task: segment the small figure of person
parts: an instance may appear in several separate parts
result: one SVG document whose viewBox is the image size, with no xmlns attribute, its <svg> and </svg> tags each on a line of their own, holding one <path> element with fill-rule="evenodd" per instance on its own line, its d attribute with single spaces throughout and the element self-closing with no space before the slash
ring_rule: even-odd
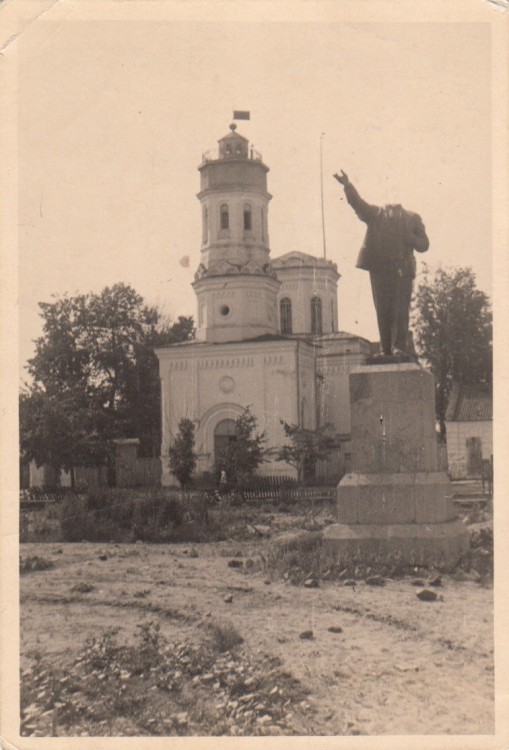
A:
<svg viewBox="0 0 509 750">
<path fill-rule="evenodd" d="M 223 468 L 220 473 L 219 486 L 219 490 L 224 492 L 227 488 L 227 476 L 226 472 Z"/>
<path fill-rule="evenodd" d="M 380 336 L 381 354 L 390 355 L 413 354 L 413 348 L 408 329 L 410 304 L 416 269 L 416 263 L 413 251 L 426 252 L 429 247 L 429 242 L 422 219 L 418 214 L 406 210 L 400 205 L 387 205 L 380 207 L 368 203 L 362 199 L 345 172 L 341 170 L 341 175 L 333 174 L 334 178 L 343 186 L 346 198 L 361 221 L 367 224 L 366 235 L 356 263 L 356 267 L 369 271 Z"/>
</svg>

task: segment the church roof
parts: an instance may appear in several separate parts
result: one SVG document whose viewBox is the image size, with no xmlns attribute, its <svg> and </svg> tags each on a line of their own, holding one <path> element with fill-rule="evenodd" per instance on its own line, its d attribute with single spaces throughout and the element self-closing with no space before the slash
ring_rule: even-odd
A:
<svg viewBox="0 0 509 750">
<path fill-rule="evenodd" d="M 335 331 L 318 337 L 318 341 L 342 340 L 346 339 L 353 340 L 358 340 L 365 341 L 371 343 L 364 337 L 347 332 L 343 331 Z"/>
<path fill-rule="evenodd" d="M 275 258 L 271 262 L 271 266 L 276 270 L 283 268 L 321 268 L 331 270 L 335 272 L 339 276 L 337 269 L 337 265 L 328 259 L 316 257 L 309 254 L 298 251 L 291 251 L 283 255 Z"/>
</svg>

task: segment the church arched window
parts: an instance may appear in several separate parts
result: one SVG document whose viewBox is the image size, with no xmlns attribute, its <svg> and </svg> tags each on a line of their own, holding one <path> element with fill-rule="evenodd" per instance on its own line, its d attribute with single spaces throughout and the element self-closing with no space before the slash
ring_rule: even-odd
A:
<svg viewBox="0 0 509 750">
<path fill-rule="evenodd" d="M 318 296 L 314 296 L 311 301 L 311 333 L 315 335 L 321 335 L 323 331 L 322 316 L 322 301 Z"/>
<path fill-rule="evenodd" d="M 292 304 L 290 298 L 283 298 L 280 302 L 280 309 L 281 331 L 282 334 L 292 334 Z"/>
<path fill-rule="evenodd" d="M 221 230 L 225 230 L 229 229 L 229 212 L 227 204 L 221 204 L 220 211 L 220 226 Z"/>
<path fill-rule="evenodd" d="M 245 203 L 244 206 L 243 218 L 244 224 L 244 231 L 252 231 L 252 211 L 250 203 Z"/>
<path fill-rule="evenodd" d="M 205 205 L 203 208 L 203 224 L 202 239 L 203 243 L 207 243 L 208 241 L 208 209 Z"/>
</svg>

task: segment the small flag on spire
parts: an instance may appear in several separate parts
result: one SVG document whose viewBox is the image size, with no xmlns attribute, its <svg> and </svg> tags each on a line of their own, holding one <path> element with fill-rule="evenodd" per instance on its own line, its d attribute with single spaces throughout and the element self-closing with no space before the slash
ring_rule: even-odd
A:
<svg viewBox="0 0 509 750">
<path fill-rule="evenodd" d="M 233 119 L 236 120 L 250 120 L 250 112 L 248 111 L 239 111 L 235 110 L 233 113 Z"/>
</svg>

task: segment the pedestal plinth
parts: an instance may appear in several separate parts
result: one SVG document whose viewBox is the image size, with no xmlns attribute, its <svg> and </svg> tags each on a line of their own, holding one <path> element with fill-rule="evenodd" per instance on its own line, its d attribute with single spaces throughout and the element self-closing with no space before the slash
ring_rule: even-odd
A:
<svg viewBox="0 0 509 750">
<path fill-rule="evenodd" d="M 452 500 L 452 488 L 448 476 L 439 470 L 435 423 L 435 385 L 433 375 L 414 363 L 368 365 L 354 369 L 350 375 L 350 389 L 352 432 L 352 472 L 343 477 L 338 487 L 338 522 L 324 532 L 324 548 L 338 553 L 358 556 L 362 560 L 376 559 L 411 564 L 416 563 L 454 565 L 468 548 L 468 534 L 462 523 L 455 517 Z"/>
</svg>

